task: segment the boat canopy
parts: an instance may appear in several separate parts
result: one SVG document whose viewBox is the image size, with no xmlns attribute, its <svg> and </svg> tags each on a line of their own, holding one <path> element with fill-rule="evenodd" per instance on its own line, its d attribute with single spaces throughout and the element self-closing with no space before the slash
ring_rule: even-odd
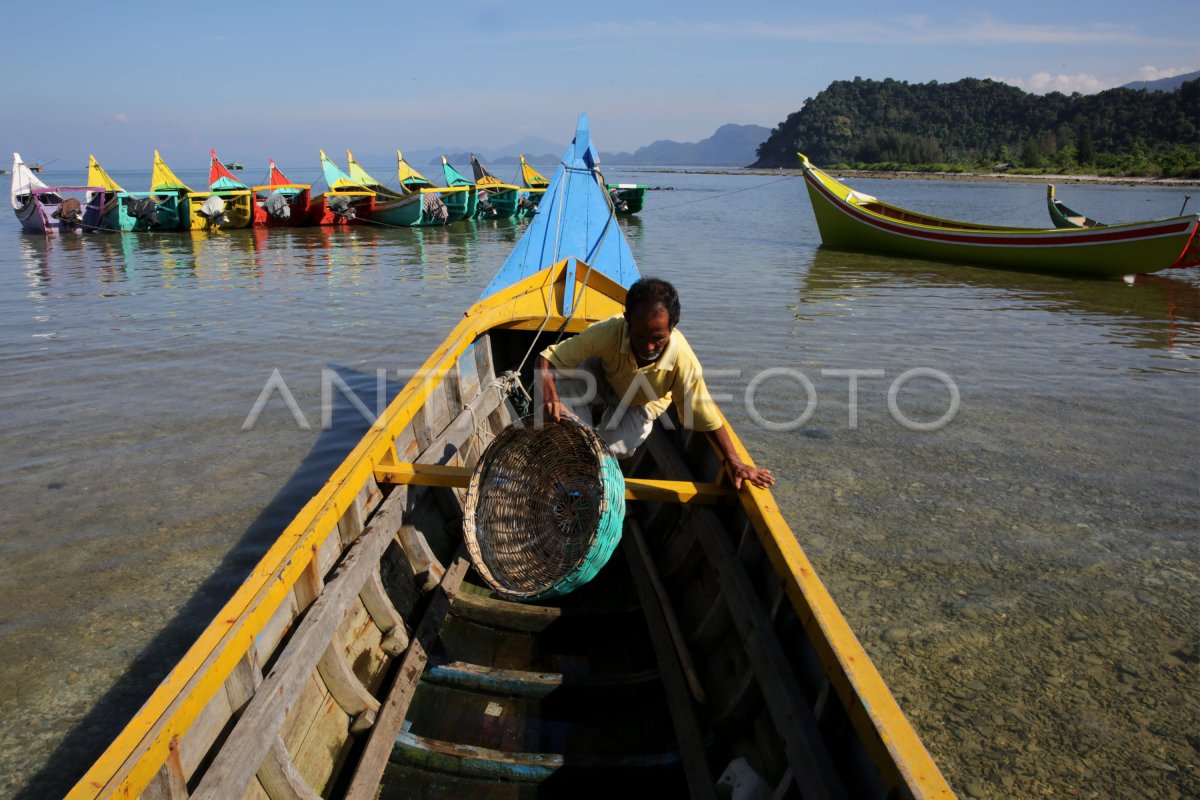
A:
<svg viewBox="0 0 1200 800">
<path fill-rule="evenodd" d="M 38 178 L 29 167 L 21 158 L 19 154 L 14 152 L 14 157 L 12 173 L 12 180 L 11 199 L 14 208 L 20 208 L 21 204 L 17 202 L 17 197 L 32 194 L 34 189 L 43 189 L 48 188 L 46 184 Z"/>
<path fill-rule="evenodd" d="M 269 163 L 269 171 L 267 185 L 270 186 L 291 185 L 291 181 L 283 174 L 274 161 L 270 158 Z"/>
<path fill-rule="evenodd" d="M 434 187 L 432 183 L 410 165 L 404 158 L 398 148 L 397 153 L 398 164 L 397 173 L 400 184 L 410 191 L 428 187 Z"/>
<path fill-rule="evenodd" d="M 366 187 L 355 181 L 332 162 L 322 149 L 320 155 L 324 177 L 329 189 L 333 190 L 346 189 L 350 190 L 367 191 Z"/>
<path fill-rule="evenodd" d="M 522 180 L 526 188 L 543 189 L 549 185 L 549 181 L 542 175 L 527 163 L 523 155 L 520 158 Z"/>
<path fill-rule="evenodd" d="M 599 167 L 599 157 L 591 142 L 588 116 L 584 112 L 579 118 L 576 135 L 549 184 L 539 208 L 516 247 L 484 291 L 482 297 L 486 297 L 565 258 L 574 258 L 569 267 L 568 290 L 563 302 L 564 309 L 569 309 L 572 303 L 575 263 L 580 260 L 627 288 L 640 277 L 634 258 L 616 220 Z"/>
<path fill-rule="evenodd" d="M 167 166 L 160 156 L 159 151 L 155 150 L 153 170 L 151 182 L 151 191 L 185 191 L 190 193 L 194 191 L 175 175 L 171 169 Z"/>
<path fill-rule="evenodd" d="M 89 155 L 89 162 L 87 183 L 92 186 L 100 186 L 113 193 L 125 191 L 106 171 L 98 162 L 93 155 Z"/>
<path fill-rule="evenodd" d="M 237 180 L 217 157 L 214 149 L 210 149 L 210 164 L 209 181 L 210 189 L 214 191 L 225 190 L 249 190 L 248 186 Z"/>
</svg>

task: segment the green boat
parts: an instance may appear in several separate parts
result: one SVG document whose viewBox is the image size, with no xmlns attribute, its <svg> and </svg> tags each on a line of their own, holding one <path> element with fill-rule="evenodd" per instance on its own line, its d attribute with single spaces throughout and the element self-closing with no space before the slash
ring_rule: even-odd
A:
<svg viewBox="0 0 1200 800">
<path fill-rule="evenodd" d="M 403 191 L 410 192 L 436 193 L 447 210 L 447 223 L 463 219 L 469 216 L 468 212 L 474 212 L 474 193 L 470 187 L 440 187 L 428 180 L 405 160 L 400 150 L 397 150 L 397 176 Z"/>
<path fill-rule="evenodd" d="M 1056 198 L 1054 185 L 1047 184 L 1047 203 L 1049 214 L 1055 228 L 1086 228 L 1103 226 L 1105 224 L 1090 218 L 1071 209 Z"/>
<path fill-rule="evenodd" d="M 636 213 L 643 210 L 647 185 L 627 183 L 611 183 L 606 185 L 615 210 L 618 215 L 626 215 Z"/>
<path fill-rule="evenodd" d="M 100 226 L 112 230 L 128 231 L 177 230 L 180 226 L 179 198 L 176 193 L 129 192 L 113 179 L 91 154 L 89 158 L 88 183 L 92 186 L 103 186 L 107 191 L 108 198 L 101 219 Z"/>
<path fill-rule="evenodd" d="M 347 148 L 349 179 L 375 193 L 375 204 L 370 220 L 381 224 L 404 227 L 443 225 L 448 222 L 449 212 L 437 192 L 425 193 L 418 191 L 397 191 L 388 187 L 367 173 L 354 158 L 351 151 Z"/>
<path fill-rule="evenodd" d="M 476 157 L 473 153 L 471 159 L 475 180 L 471 181 L 460 173 L 443 157 L 443 170 L 447 185 L 454 187 L 468 186 L 474 188 L 475 204 L 474 219 L 509 219 L 516 216 L 521 197 L 520 187 L 502 182 L 480 165 Z"/>
<path fill-rule="evenodd" d="M 835 248 L 961 263 L 982 267 L 1069 274 L 1088 277 L 1110 277 L 1153 272 L 1172 267 L 1200 265 L 1200 214 L 1092 228 L 1044 229 L 984 225 L 934 217 L 881 202 L 873 197 L 854 190 L 813 166 L 803 155 L 798 153 L 823 245 Z"/>
</svg>

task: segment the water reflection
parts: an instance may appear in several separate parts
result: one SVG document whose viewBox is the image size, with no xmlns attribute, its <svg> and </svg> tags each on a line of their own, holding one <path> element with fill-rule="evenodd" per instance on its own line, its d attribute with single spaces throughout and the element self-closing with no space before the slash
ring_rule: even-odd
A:
<svg viewBox="0 0 1200 800">
<path fill-rule="evenodd" d="M 913 292 L 930 302 L 939 297 L 943 303 L 957 305 L 956 311 L 1033 310 L 1070 315 L 1070 323 L 1108 326 L 1113 342 L 1124 346 L 1163 349 L 1187 358 L 1200 358 L 1200 269 L 1173 270 L 1121 280 L 1093 280 L 1054 275 L 1005 271 L 876 255 L 845 252 L 821 247 L 816 249 L 797 287 L 798 301 L 793 314 L 799 322 L 851 314 L 855 304 L 896 293 L 911 297 Z"/>
</svg>

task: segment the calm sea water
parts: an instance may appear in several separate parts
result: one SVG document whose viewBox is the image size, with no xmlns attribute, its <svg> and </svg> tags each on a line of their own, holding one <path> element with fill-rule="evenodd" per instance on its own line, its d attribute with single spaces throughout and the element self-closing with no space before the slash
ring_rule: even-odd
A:
<svg viewBox="0 0 1200 800">
<path fill-rule="evenodd" d="M 683 324 L 732 422 L 760 462 L 776 470 L 778 499 L 797 536 L 956 791 L 967 797 L 1048 796 L 1170 798 L 1200 796 L 1200 524 L 1200 380 L 1200 270 L 1173 271 L 1128 282 L 1075 280 L 821 250 L 802 181 L 792 176 L 611 171 L 610 177 L 651 184 L 646 213 L 621 223 L 643 273 L 674 280 L 683 296 Z M 322 384 L 341 380 L 370 407 L 394 394 L 477 296 L 519 237 L 525 223 L 458 224 L 442 230 L 358 228 L 184 235 L 27 237 L 10 217 L 0 235 L 0 796 L 61 796 L 100 753 L 366 427 L 358 411 L 344 409 L 322 430 Z M 986 222 L 1046 225 L 1043 185 L 856 179 L 855 188 L 925 212 Z M 1174 215 L 1187 188 L 1059 186 L 1061 200 L 1110 222 Z M 242 427 L 275 370 L 294 396 L 298 419 L 276 395 L 248 431 Z M 149 175 L 123 172 L 117 179 L 140 188 Z M 78 182 L 80 175 L 47 173 L 48 182 Z M 852 405 L 848 370 L 858 375 Z"/>
</svg>

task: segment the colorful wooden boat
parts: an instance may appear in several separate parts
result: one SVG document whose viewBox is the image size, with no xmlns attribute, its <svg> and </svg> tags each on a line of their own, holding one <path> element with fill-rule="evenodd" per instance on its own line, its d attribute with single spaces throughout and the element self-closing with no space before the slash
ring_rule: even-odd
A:
<svg viewBox="0 0 1200 800">
<path fill-rule="evenodd" d="M 307 223 L 317 225 L 342 225 L 351 224 L 357 220 L 371 218 L 375 206 L 376 196 L 374 192 L 355 182 L 329 159 L 322 149 L 320 157 L 324 179 L 327 186 L 326 191 L 311 198 L 307 214 Z"/>
<path fill-rule="evenodd" d="M 269 162 L 269 169 L 266 184 L 253 186 L 254 202 L 252 225 L 256 227 L 298 227 L 308 224 L 308 208 L 310 204 L 311 185 L 292 183 L 280 170 L 272 158 Z"/>
<path fill-rule="evenodd" d="M 1047 203 L 1049 215 L 1055 228 L 1082 228 L 1103 226 L 1103 224 L 1071 209 L 1056 198 L 1054 185 L 1047 184 Z"/>
<path fill-rule="evenodd" d="M 590 584 L 552 602 L 520 604 L 497 598 L 471 573 L 462 540 L 463 478 L 488 442 L 514 418 L 517 382 L 530 380 L 528 352 L 622 310 L 625 288 L 638 274 L 597 173 L 585 115 L 546 196 L 557 213 L 538 213 L 496 279 L 517 278 L 474 304 L 314 498 L 306 505 L 147 703 L 68 795 L 70 799 L 118 797 L 489 798 L 606 796 L 718 797 L 717 782 L 726 772 L 779 798 L 949 798 L 952 793 L 819 579 L 768 492 L 747 486 L 735 495 L 707 437 L 657 429 L 625 479 L 629 510 L 620 551 Z M 750 458 L 731 431 L 741 458 Z"/>
<path fill-rule="evenodd" d="M 549 181 L 527 162 L 522 154 L 520 160 L 521 183 L 524 189 L 518 209 L 518 216 L 524 217 L 535 215 L 541 202 L 544 194 L 549 185 Z"/>
<path fill-rule="evenodd" d="M 638 213 L 643 209 L 648 185 L 631 183 L 611 183 L 607 185 L 616 213 L 623 215 Z"/>
<path fill-rule="evenodd" d="M 108 192 L 103 186 L 47 186 L 21 158 L 18 153 L 14 153 L 10 198 L 12 207 L 23 231 L 42 234 L 92 230 L 101 225 Z"/>
<path fill-rule="evenodd" d="M 478 195 L 477 188 L 473 183 L 458 172 L 454 167 L 450 165 L 445 155 L 442 155 L 442 162 L 444 181 L 447 187 L 462 190 L 466 197 L 466 202 L 464 208 L 464 219 L 475 219 L 478 212 Z"/>
<path fill-rule="evenodd" d="M 521 188 L 513 184 L 505 183 L 484 167 L 479 161 L 476 155 L 472 153 L 470 157 L 474 179 L 478 195 L 478 209 L 477 213 L 480 218 L 507 219 L 517 216 L 522 194 Z"/>
<path fill-rule="evenodd" d="M 474 208 L 474 191 L 470 186 L 444 187 L 437 186 L 427 179 L 409 164 L 398 148 L 397 153 L 397 176 L 400 184 L 406 192 L 436 193 L 445 207 L 447 214 L 447 223 L 467 218 Z"/>
<path fill-rule="evenodd" d="M 214 149 L 210 149 L 209 196 L 200 202 L 201 210 L 199 214 L 208 228 L 218 227 L 222 229 L 239 229 L 249 227 L 253 220 L 255 206 L 253 193 L 249 186 L 235 178 L 228 169 L 217 157 Z M 205 214 L 203 208 L 208 198 L 219 198 L 223 207 L 215 216 L 211 213 Z M 198 227 L 194 218 L 193 228 Z"/>
<path fill-rule="evenodd" d="M 347 153 L 349 175 L 352 180 L 375 193 L 376 198 L 371 220 L 382 224 L 406 227 L 418 227 L 448 224 L 449 212 L 438 191 L 395 191 L 368 174 L 358 163 L 348 148 Z"/>
<path fill-rule="evenodd" d="M 830 247 L 1018 270 L 1041 271 L 1096 277 L 1155 272 L 1167 268 L 1200 264 L 1200 243 L 1197 239 L 1200 215 L 1194 214 L 1166 219 L 1082 229 L 1040 229 L 982 225 L 933 217 L 880 202 L 875 198 L 855 191 L 816 168 L 800 153 L 809 196 L 823 243 Z"/>
<path fill-rule="evenodd" d="M 120 195 L 124 193 L 124 189 L 116 182 L 98 162 L 93 154 L 89 154 L 89 163 L 87 181 L 89 185 L 103 187 L 106 193 L 104 206 L 99 225 L 110 230 L 120 230 L 119 219 Z"/>
<path fill-rule="evenodd" d="M 516 215 L 521 196 L 521 189 L 515 185 L 504 183 L 489 172 L 479 162 L 475 155 L 471 154 L 471 158 L 474 180 L 469 180 L 448 163 L 447 159 L 443 156 L 443 172 L 448 186 L 463 187 L 474 187 L 475 201 L 474 219 L 510 219 Z"/>
<path fill-rule="evenodd" d="M 112 200 L 107 199 L 101 225 L 109 230 L 144 232 L 149 231 L 175 231 L 180 229 L 181 221 L 180 201 L 178 193 L 130 192 L 123 189 L 98 162 L 94 156 L 89 156 L 88 184 L 105 187 Z"/>
<path fill-rule="evenodd" d="M 164 161 L 159 152 L 155 149 L 150 193 L 156 196 L 174 196 L 177 202 L 180 230 L 200 230 L 209 231 L 222 228 L 247 227 L 251 218 L 249 189 L 229 176 L 229 182 L 221 182 L 221 188 L 209 191 L 194 190 L 180 179 Z M 215 153 L 211 155 L 211 163 L 224 169 L 216 160 Z M 166 229 L 161 214 L 159 220 L 160 229 Z M 216 172 L 215 181 L 220 181 L 224 176 Z M 210 181 L 214 180 L 214 171 L 210 167 Z"/>
</svg>

